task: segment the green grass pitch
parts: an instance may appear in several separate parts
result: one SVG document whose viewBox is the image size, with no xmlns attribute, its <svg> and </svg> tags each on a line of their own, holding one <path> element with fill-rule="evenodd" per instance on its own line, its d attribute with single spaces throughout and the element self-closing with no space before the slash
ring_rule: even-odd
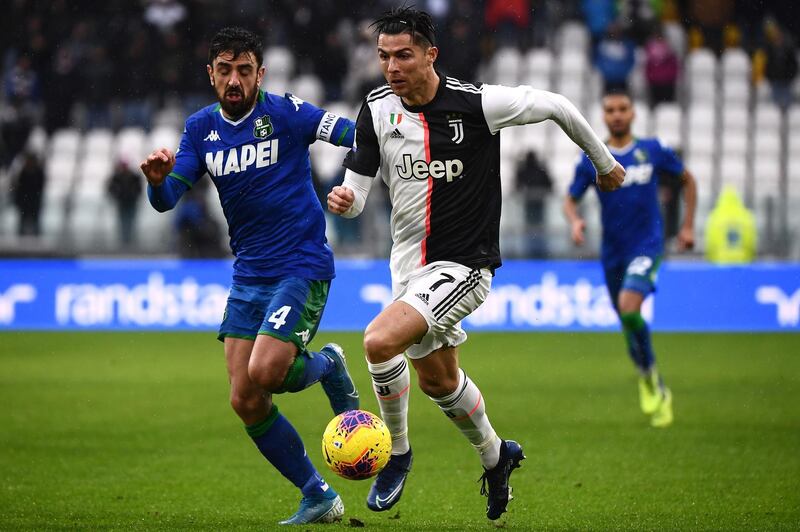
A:
<svg viewBox="0 0 800 532">
<path fill-rule="evenodd" d="M 387 513 L 371 513 L 364 504 L 370 481 L 348 482 L 323 469 L 319 437 L 331 415 L 320 386 L 275 400 L 300 433 L 314 462 L 345 499 L 346 516 L 336 530 L 361 525 L 374 530 L 452 530 L 505 528 L 519 530 L 800 530 L 800 335 L 656 334 L 654 341 L 662 372 L 673 390 L 676 423 L 668 429 L 652 429 L 639 411 L 635 377 L 619 334 L 529 334 L 473 334 L 461 351 L 462 365 L 483 391 L 493 425 L 501 436 L 519 440 L 528 458 L 512 477 L 515 497 L 503 519 L 491 525 L 485 518 L 485 499 L 479 495 L 480 462 L 466 441 L 417 387 L 412 392 L 409 432 L 416 459 L 401 504 Z M 0 334 L 0 530 L 29 529 L 266 530 L 295 511 L 299 493 L 262 459 L 230 408 L 222 349 L 213 334 L 111 333 L 25 333 Z M 336 339 L 344 346 L 362 393 L 364 409 L 377 411 L 357 334 L 320 333 L 312 346 Z"/>
</svg>

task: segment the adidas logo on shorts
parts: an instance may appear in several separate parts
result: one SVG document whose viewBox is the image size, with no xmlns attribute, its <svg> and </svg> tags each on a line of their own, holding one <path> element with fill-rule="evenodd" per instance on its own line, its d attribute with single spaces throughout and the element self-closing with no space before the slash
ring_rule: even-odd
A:
<svg viewBox="0 0 800 532">
<path fill-rule="evenodd" d="M 429 302 L 429 294 L 425 293 L 418 293 L 414 295 L 419 298 L 421 300 L 427 305 Z"/>
<path fill-rule="evenodd" d="M 390 134 L 390 138 L 393 139 L 404 139 L 404 136 L 396 127 L 393 132 Z"/>
</svg>

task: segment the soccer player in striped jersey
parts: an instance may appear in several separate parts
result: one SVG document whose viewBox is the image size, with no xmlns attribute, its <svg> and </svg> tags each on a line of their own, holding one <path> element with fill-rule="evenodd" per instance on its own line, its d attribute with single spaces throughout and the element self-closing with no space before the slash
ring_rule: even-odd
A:
<svg viewBox="0 0 800 532">
<path fill-rule="evenodd" d="M 512 497 L 508 478 L 524 457 L 520 444 L 499 438 L 489 421 L 483 396 L 475 384 L 458 365 L 458 347 L 467 338 L 459 323 L 487 298 L 495 269 L 501 265 L 499 244 L 500 198 L 500 129 L 552 119 L 589 154 L 597 170 L 599 187 L 613 189 L 623 181 L 624 172 L 573 105 L 562 96 L 531 88 L 470 84 L 444 75 L 433 68 L 438 54 L 430 15 L 411 8 L 400 8 L 376 20 L 378 57 L 388 84 L 372 91 L 365 99 L 358 118 L 355 144 L 345 160 L 346 174 L 343 186 L 333 188 L 328 197 L 328 210 L 346 217 L 358 216 L 377 174 L 388 185 L 392 206 L 391 222 L 393 241 L 391 264 L 394 301 L 367 326 L 363 344 L 382 416 L 393 435 L 393 454 L 387 466 L 377 477 L 366 500 L 370 510 L 385 511 L 398 502 L 413 459 L 407 431 L 407 412 L 410 377 L 405 352 L 416 370 L 420 386 L 477 450 L 484 470 L 482 493 L 488 495 L 487 518 L 498 519 Z"/>
<path fill-rule="evenodd" d="M 658 201 L 658 176 L 665 173 L 680 176 L 684 186 L 685 214 L 677 239 L 679 250 L 692 249 L 694 242 L 693 224 L 696 201 L 696 184 L 694 178 L 674 152 L 657 139 L 642 139 L 632 136 L 631 127 L 635 114 L 631 99 L 626 93 L 610 93 L 603 98 L 604 119 L 610 134 L 608 145 L 613 155 L 626 169 L 626 179 L 622 188 L 614 191 L 597 191 L 602 211 L 603 234 L 601 260 L 610 297 L 620 318 L 630 357 L 640 372 L 639 386 L 641 410 L 651 416 L 651 426 L 666 427 L 673 422 L 672 395 L 657 371 L 649 329 L 641 314 L 641 307 L 645 298 L 655 290 L 656 275 L 663 253 L 663 226 Z M 578 210 L 578 201 L 593 184 L 591 161 L 583 157 L 578 165 L 563 209 L 571 225 L 572 240 L 578 245 L 583 245 L 585 223 Z"/>
<path fill-rule="evenodd" d="M 273 394 L 300 391 L 320 381 L 336 414 L 359 407 L 359 397 L 346 366 L 343 350 L 335 344 L 329 344 L 316 354 L 305 348 L 316 332 L 325 305 L 334 271 L 333 254 L 326 242 L 324 212 L 312 186 L 308 145 L 319 140 L 342 146 L 352 147 L 355 123 L 327 112 L 289 94 L 278 96 L 259 90 L 265 71 L 262 61 L 262 44 L 255 34 L 240 28 L 224 28 L 212 39 L 207 70 L 218 101 L 188 118 L 177 154 L 165 148 L 154 151 L 140 166 L 147 179 L 150 203 L 160 212 L 173 208 L 184 192 L 208 172 L 217 190 L 229 228 L 231 250 L 235 256 L 233 282 L 218 338 L 223 341 L 231 390 L 231 406 L 246 425 L 246 430 L 264 457 L 302 492 L 299 510 L 282 524 L 302 524 L 340 519 L 344 503 L 311 464 L 299 435 L 273 403 Z"/>
</svg>

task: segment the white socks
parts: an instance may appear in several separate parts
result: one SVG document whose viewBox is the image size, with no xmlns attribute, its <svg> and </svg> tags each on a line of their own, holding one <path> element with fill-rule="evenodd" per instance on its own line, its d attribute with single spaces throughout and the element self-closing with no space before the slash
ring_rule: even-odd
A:
<svg viewBox="0 0 800 532">
<path fill-rule="evenodd" d="M 459 381 L 455 393 L 439 398 L 431 398 L 472 444 L 478 452 L 484 468 L 490 469 L 497 465 L 499 458 L 501 440 L 496 434 L 490 423 L 485 410 L 485 405 L 480 391 L 477 387 L 466 375 L 463 370 L 459 368 Z"/>
<path fill-rule="evenodd" d="M 392 438 L 392 455 L 405 454 L 409 449 L 407 420 L 410 383 L 410 374 L 407 362 L 402 353 L 385 362 L 373 364 L 367 360 L 368 369 L 372 377 L 373 386 L 380 408 L 381 416 L 388 428 Z"/>
</svg>

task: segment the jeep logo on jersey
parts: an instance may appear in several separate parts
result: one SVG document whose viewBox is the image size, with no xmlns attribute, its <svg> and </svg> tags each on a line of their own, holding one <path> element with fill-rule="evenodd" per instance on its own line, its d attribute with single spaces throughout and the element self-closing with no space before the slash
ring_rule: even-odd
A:
<svg viewBox="0 0 800 532">
<path fill-rule="evenodd" d="M 243 172 L 253 165 L 257 168 L 263 168 L 275 164 L 278 160 L 278 138 L 260 142 L 255 145 L 249 144 L 227 150 L 221 150 L 214 152 L 206 152 L 205 159 L 207 170 L 213 176 L 224 176 L 233 173 Z"/>
<path fill-rule="evenodd" d="M 255 119 L 254 122 L 254 129 L 253 133 L 256 138 L 264 139 L 270 136 L 273 132 L 273 127 L 271 123 L 270 115 L 265 115 Z"/>
<path fill-rule="evenodd" d="M 436 160 L 429 162 L 420 160 L 412 161 L 411 154 L 403 154 L 403 165 L 396 165 L 399 177 L 408 180 L 412 179 L 425 180 L 429 177 L 437 179 L 442 178 L 446 178 L 447 182 L 452 182 L 454 178 L 462 176 L 464 166 L 462 161 L 457 159 L 444 161 Z"/>
</svg>

